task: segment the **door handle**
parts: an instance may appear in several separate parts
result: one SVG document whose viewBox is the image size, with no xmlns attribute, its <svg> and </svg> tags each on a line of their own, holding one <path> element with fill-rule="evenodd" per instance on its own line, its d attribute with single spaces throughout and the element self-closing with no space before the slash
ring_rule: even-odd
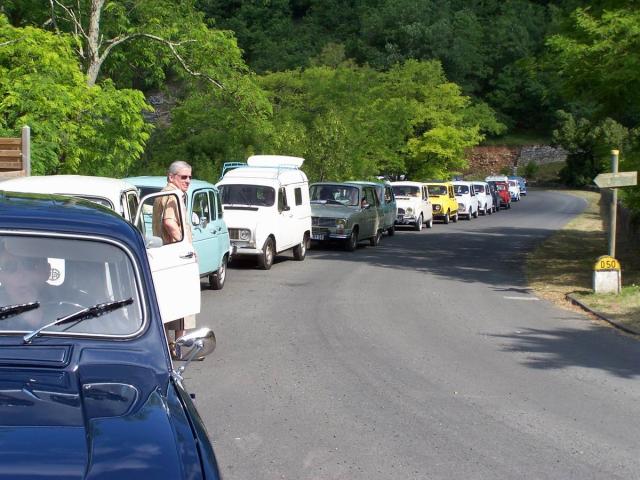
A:
<svg viewBox="0 0 640 480">
<path fill-rule="evenodd" d="M 184 255 L 181 255 L 180 258 L 185 259 L 189 259 L 194 257 L 194 252 L 192 251 L 193 252 L 189 252 Z"/>
</svg>

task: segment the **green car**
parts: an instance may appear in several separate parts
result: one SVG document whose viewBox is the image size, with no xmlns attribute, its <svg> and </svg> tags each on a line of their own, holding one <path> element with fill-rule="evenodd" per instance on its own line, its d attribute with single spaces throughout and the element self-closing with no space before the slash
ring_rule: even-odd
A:
<svg viewBox="0 0 640 480">
<path fill-rule="evenodd" d="M 355 250 L 359 242 L 368 239 L 372 247 L 378 245 L 383 231 L 383 217 L 380 210 L 380 203 L 375 185 L 353 183 L 323 182 L 311 184 L 310 189 L 310 194 L 312 218 L 312 242 L 322 242 L 339 241 L 344 242 L 345 249 L 349 251 Z"/>
<path fill-rule="evenodd" d="M 390 182 L 376 182 L 354 181 L 350 181 L 346 183 L 349 183 L 368 186 L 374 186 L 378 197 L 381 220 L 380 228 L 391 236 L 395 234 L 395 225 L 397 214 L 397 205 L 394 193 L 393 188 Z"/>
</svg>

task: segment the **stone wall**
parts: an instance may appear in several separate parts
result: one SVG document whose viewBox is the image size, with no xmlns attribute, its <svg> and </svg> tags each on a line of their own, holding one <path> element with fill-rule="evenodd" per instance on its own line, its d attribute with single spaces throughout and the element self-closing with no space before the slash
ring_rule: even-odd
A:
<svg viewBox="0 0 640 480">
<path fill-rule="evenodd" d="M 548 145 L 526 145 L 522 146 L 479 146 L 472 149 L 468 154 L 469 166 L 468 171 L 463 173 L 478 172 L 497 173 L 505 167 L 524 166 L 531 162 L 540 165 L 557 162 L 561 162 L 566 160 L 567 152 L 560 148 L 556 148 Z"/>
</svg>

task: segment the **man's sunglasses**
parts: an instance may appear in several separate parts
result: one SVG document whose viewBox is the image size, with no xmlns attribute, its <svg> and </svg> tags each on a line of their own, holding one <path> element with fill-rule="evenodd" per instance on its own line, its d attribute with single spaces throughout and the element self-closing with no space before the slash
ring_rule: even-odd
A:
<svg viewBox="0 0 640 480">
<path fill-rule="evenodd" d="M 177 176 L 182 180 L 192 179 L 192 176 L 190 175 L 175 175 Z"/>
</svg>

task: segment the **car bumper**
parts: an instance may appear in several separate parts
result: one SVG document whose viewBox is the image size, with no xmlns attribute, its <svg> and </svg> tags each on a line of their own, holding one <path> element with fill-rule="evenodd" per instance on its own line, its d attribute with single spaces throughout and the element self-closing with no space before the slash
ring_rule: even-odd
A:
<svg viewBox="0 0 640 480">
<path fill-rule="evenodd" d="M 417 220 L 416 216 L 398 215 L 395 220 L 394 224 L 397 225 L 407 225 L 414 224 Z"/>
<path fill-rule="evenodd" d="M 326 232 L 318 231 L 312 231 L 311 238 L 312 241 L 322 241 L 341 240 L 345 240 L 351 237 L 351 231 L 338 233 L 334 232 L 324 231 Z"/>
</svg>

